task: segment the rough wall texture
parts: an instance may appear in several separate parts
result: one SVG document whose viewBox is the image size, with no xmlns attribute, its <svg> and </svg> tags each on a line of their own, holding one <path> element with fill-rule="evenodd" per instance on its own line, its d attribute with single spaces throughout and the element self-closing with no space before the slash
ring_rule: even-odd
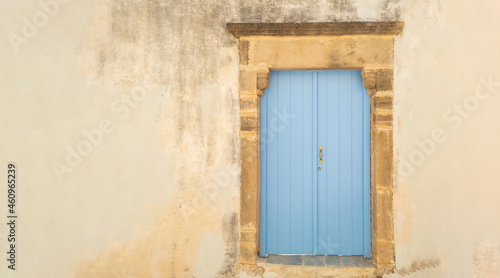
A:
<svg viewBox="0 0 500 278">
<path fill-rule="evenodd" d="M 499 4 L 494 1 L 365 1 L 361 0 L 309 1 L 178 1 L 140 0 L 40 1 L 1 2 L 0 102 L 2 143 L 0 147 L 1 164 L 15 161 L 19 168 L 19 261 L 15 276 L 2 264 L 0 271 L 2 277 L 222 277 L 247 276 L 236 268 L 239 182 L 238 99 L 238 47 L 224 28 L 226 22 L 291 22 L 369 20 L 401 20 L 405 22 L 404 34 L 396 39 L 394 86 L 396 172 L 394 198 L 397 271 L 391 277 L 494 277 L 499 275 L 500 222 L 496 221 L 500 210 L 497 166 L 500 162 L 500 146 L 497 139 L 500 96 L 499 80 L 500 42 L 497 33 Z M 0 248 L 6 250 L 6 226 L 0 227 Z M 6 207 L 5 190 L 1 189 L 0 207 Z M 100 128 L 102 121 L 111 121 L 112 128 Z M 264 277 L 277 277 L 276 273 L 265 273 Z"/>
</svg>

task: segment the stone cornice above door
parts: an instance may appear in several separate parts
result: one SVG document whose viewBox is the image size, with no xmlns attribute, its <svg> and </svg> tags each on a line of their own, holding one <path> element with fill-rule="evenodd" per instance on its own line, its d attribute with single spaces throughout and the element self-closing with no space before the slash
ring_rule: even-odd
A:
<svg viewBox="0 0 500 278">
<path fill-rule="evenodd" d="M 401 22 L 314 22 L 312 23 L 227 23 L 227 30 L 237 38 L 252 36 L 332 36 L 355 35 L 395 35 L 400 34 L 405 23 Z"/>
</svg>

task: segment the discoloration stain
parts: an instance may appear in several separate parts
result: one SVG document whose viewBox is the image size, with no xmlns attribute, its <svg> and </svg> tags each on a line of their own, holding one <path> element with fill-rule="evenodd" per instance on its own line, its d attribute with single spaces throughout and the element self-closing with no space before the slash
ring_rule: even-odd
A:
<svg viewBox="0 0 500 278">
<path fill-rule="evenodd" d="M 329 64 L 329 68 L 340 68 L 340 60 L 338 53 L 332 53 L 334 54 L 330 55 Z M 354 51 L 350 52 L 353 53 L 354 53 Z"/>
<path fill-rule="evenodd" d="M 215 276 L 220 277 L 216 275 L 218 271 L 221 267 L 223 265 L 225 256 L 224 243 L 220 235 L 209 232 L 205 232 L 203 235 L 199 244 L 195 260 L 193 266 L 193 276 L 199 278 L 210 278 Z"/>
<path fill-rule="evenodd" d="M 224 240 L 228 243 L 226 247 L 226 259 L 224 265 L 216 277 L 236 277 L 237 268 L 238 248 L 238 230 L 239 232 L 238 223 L 238 218 L 236 213 L 228 213 L 223 219 L 222 229 Z"/>
<path fill-rule="evenodd" d="M 289 22 L 332 21 L 344 21 L 356 19 L 356 7 L 351 3 L 354 1 L 345 0 L 323 1 L 291 1 L 283 2 L 259 0 L 249 1 L 240 0 L 238 4 L 239 8 L 239 20 L 243 22 Z"/>
<path fill-rule="evenodd" d="M 387 20 L 397 21 L 400 19 L 401 9 L 401 0 L 388 0 L 384 3 L 381 15 L 382 19 Z"/>
<path fill-rule="evenodd" d="M 163 97 L 163 111 L 158 120 L 159 133 L 166 147 L 166 151 L 175 158 L 175 202 L 160 206 L 158 219 L 153 227 L 147 227 L 142 235 L 114 247 L 108 247 L 93 259 L 84 259 L 79 265 L 76 277 L 112 277 L 117 273 L 125 277 L 192 277 L 193 263 L 201 236 L 206 231 L 220 232 L 220 223 L 225 223 L 224 238 L 226 246 L 224 265 L 220 273 L 229 276 L 233 274 L 237 253 L 237 236 L 226 226 L 234 224 L 236 214 L 223 221 L 227 206 L 221 198 L 234 198 L 226 195 L 207 197 L 206 188 L 212 171 L 224 165 L 235 165 L 238 160 L 237 146 L 238 142 L 237 99 L 237 48 L 224 29 L 225 8 L 211 3 L 197 4 L 196 9 L 207 11 L 209 18 L 203 13 L 193 13 L 194 6 L 171 1 L 103 1 L 91 30 L 90 36 L 83 48 L 81 62 L 82 69 L 86 72 L 90 85 L 109 82 L 113 84 L 146 83 L 164 84 L 167 89 Z M 224 185 L 234 190 L 238 185 L 238 178 L 232 178 L 232 184 Z M 203 209 L 193 208 L 194 197 L 202 202 Z M 190 210 L 189 219 L 184 218 L 187 206 Z"/>
<path fill-rule="evenodd" d="M 474 263 L 474 277 L 487 278 L 492 278 L 500 276 L 500 244 L 492 244 L 482 243 L 477 249 L 473 257 Z"/>
<path fill-rule="evenodd" d="M 394 272 L 400 277 L 409 275 L 422 270 L 430 268 L 435 268 L 439 267 L 440 263 L 441 263 L 439 259 L 427 259 L 425 260 L 416 260 L 412 261 L 411 265 L 412 266 L 399 269 L 398 269 Z"/>
<path fill-rule="evenodd" d="M 214 234 L 221 232 L 216 223 L 227 221 L 226 226 L 234 223 L 234 219 L 230 217 L 225 218 L 217 214 L 217 209 L 191 214 L 187 222 L 181 207 L 175 207 L 171 204 L 158 207 L 156 211 L 170 212 L 158 216 L 151 227 L 145 227 L 142 233 L 124 244 L 109 247 L 94 258 L 87 258 L 77 264 L 75 277 L 192 277 L 193 262 L 201 239 L 204 232 L 208 231 Z M 236 257 L 237 250 L 234 243 L 229 243 L 226 248 L 224 266 L 220 272 L 230 278 L 234 272 L 234 263 L 232 259 Z M 224 230 L 225 240 L 231 238 L 232 242 L 236 242 L 234 232 Z"/>
<path fill-rule="evenodd" d="M 239 44 L 240 51 L 239 49 L 240 57 L 240 64 L 245 65 L 249 64 L 248 63 L 248 59 L 249 43 L 247 40 L 241 40 Z"/>
</svg>

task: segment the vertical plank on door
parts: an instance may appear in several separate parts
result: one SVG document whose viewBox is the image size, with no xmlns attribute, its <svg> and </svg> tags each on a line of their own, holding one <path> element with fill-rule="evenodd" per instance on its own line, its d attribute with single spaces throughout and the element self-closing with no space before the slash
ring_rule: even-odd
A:
<svg viewBox="0 0 500 278">
<path fill-rule="evenodd" d="M 328 254 L 339 254 L 340 250 L 339 239 L 340 241 L 340 225 L 339 220 L 340 215 L 339 204 L 340 200 L 339 191 L 339 179 L 340 175 L 339 166 L 340 147 L 339 143 L 340 105 L 340 77 L 339 72 L 335 71 L 327 72 L 327 88 L 328 94 L 326 95 L 327 111 L 326 121 L 328 124 L 328 128 L 326 136 L 326 147 L 325 152 L 327 159 L 328 166 L 327 177 L 327 198 L 328 200 L 326 208 L 329 216 L 327 220 L 328 232 Z"/>
<path fill-rule="evenodd" d="M 282 254 L 290 254 L 290 232 L 291 228 L 290 223 L 290 214 L 291 204 L 290 200 L 291 162 L 290 156 L 291 146 L 291 129 L 289 124 L 285 124 L 283 119 L 278 116 L 285 111 L 290 111 L 290 84 L 291 80 L 290 78 L 291 72 L 281 72 L 278 76 L 278 105 L 276 113 L 277 121 L 276 130 L 278 145 L 278 180 L 278 231 L 279 235 L 278 240 L 278 248 Z"/>
<path fill-rule="evenodd" d="M 313 112 L 313 102 L 315 91 L 313 88 L 313 72 L 302 72 L 303 83 L 302 84 L 302 93 L 303 91 L 302 100 L 302 113 L 300 114 L 302 118 L 302 136 L 301 134 L 303 145 L 299 150 L 301 150 L 303 159 L 302 162 L 302 166 L 303 176 L 301 181 L 302 185 L 303 215 L 303 225 L 301 229 L 303 233 L 302 249 L 301 253 L 306 254 L 313 254 L 313 229 L 313 210 L 317 210 L 313 203 L 313 179 L 316 175 L 316 170 L 314 166 L 314 157 L 315 153 L 313 149 L 314 132 L 313 131 L 313 122 L 315 119 Z"/>
<path fill-rule="evenodd" d="M 350 75 L 350 80 L 352 88 L 351 92 L 352 96 L 352 109 L 351 107 L 352 127 L 351 133 L 352 151 L 351 157 L 352 159 L 352 180 L 351 184 L 352 208 L 352 254 L 364 254 L 363 249 L 364 245 L 363 228 L 363 172 L 363 131 L 364 127 L 363 118 L 363 111 L 364 107 L 363 102 L 365 95 L 368 96 L 363 90 L 361 76 L 358 72 L 352 71 Z"/>
<path fill-rule="evenodd" d="M 303 88 L 303 72 L 296 71 L 290 73 L 290 97 L 290 111 L 284 113 L 282 117 L 284 118 L 285 124 L 290 124 L 291 141 L 290 150 L 291 179 L 290 184 L 291 197 L 290 202 L 291 206 L 290 233 L 290 240 L 291 244 L 290 249 L 290 253 L 297 254 L 302 252 L 303 240 L 303 219 L 304 215 L 303 206 L 303 181 L 304 166 L 302 162 L 304 159 L 302 148 L 304 147 L 303 136 L 303 119 L 302 115 L 303 107 L 302 99 L 304 95 Z"/>
<path fill-rule="evenodd" d="M 371 163 L 370 158 L 371 151 L 370 150 L 371 143 L 370 124 L 370 98 L 365 88 L 363 86 L 361 89 L 363 96 L 363 221 L 364 251 L 364 255 L 367 259 L 371 257 L 371 221 L 370 182 Z M 360 73 L 358 79 L 361 79 L 361 75 Z"/>
<path fill-rule="evenodd" d="M 261 116 L 261 139 L 263 133 L 266 140 L 260 144 L 261 150 L 261 157 L 264 152 L 267 162 L 265 176 L 261 176 L 261 191 L 266 191 L 266 199 L 261 199 L 261 203 L 266 202 L 265 211 L 261 211 L 261 216 L 265 214 L 265 225 L 266 230 L 263 230 L 263 226 L 260 227 L 261 234 L 265 233 L 265 241 L 261 241 L 261 255 L 272 254 L 278 250 L 278 187 L 276 186 L 278 183 L 277 167 L 278 163 L 278 151 L 277 153 L 278 141 L 276 130 L 272 127 L 277 125 L 277 116 L 273 112 L 278 106 L 278 75 L 271 71 L 268 90 L 266 90 L 265 101 L 261 102 L 261 110 L 266 109 L 265 123 Z M 262 105 L 266 105 L 263 109 Z M 261 209 L 263 208 L 261 204 Z"/>
<path fill-rule="evenodd" d="M 312 181 L 312 202 L 313 206 L 312 213 L 312 220 L 313 224 L 311 228 L 312 235 L 312 239 L 313 247 L 312 254 L 318 254 L 318 208 L 317 204 L 318 200 L 317 186 L 318 182 L 318 170 L 319 165 L 318 160 L 318 151 L 317 153 L 318 146 L 317 142 L 318 138 L 318 75 L 316 71 L 313 75 L 312 86 L 313 93 L 312 95 L 313 99 L 312 116 L 312 126 L 313 130 L 311 155 L 314 172 Z"/>
<path fill-rule="evenodd" d="M 268 212 L 267 203 L 268 197 L 266 183 L 268 166 L 267 163 L 267 152 L 266 150 L 267 144 L 271 138 L 271 135 L 267 129 L 267 121 L 268 99 L 267 97 L 261 97 L 260 102 L 260 148 L 260 192 L 260 204 L 259 213 L 260 211 L 259 220 L 259 256 L 266 256 L 267 252 L 267 232 L 268 234 L 267 219 Z"/>
<path fill-rule="evenodd" d="M 318 177 L 317 194 L 318 220 L 317 246 L 318 254 L 324 254 L 327 252 L 328 236 L 327 224 L 328 214 L 326 209 L 328 200 L 327 199 L 327 179 L 328 159 L 326 141 L 326 134 L 328 125 L 327 120 L 327 111 L 328 109 L 326 100 L 328 92 L 327 91 L 327 80 L 326 76 L 327 72 L 317 72 L 318 92 L 318 136 L 317 142 L 318 147 L 315 151 L 317 155 L 316 161 L 319 161 L 320 157 L 319 147 L 324 147 L 322 158 L 323 162 L 317 165 L 323 169 L 317 172 Z"/>
<path fill-rule="evenodd" d="M 340 132 L 340 173 L 340 203 L 339 201 L 340 209 L 340 255 L 348 255 L 352 254 L 352 233 L 353 229 L 352 224 L 352 193 L 351 189 L 352 175 L 352 161 L 351 157 L 352 153 L 352 99 L 351 72 L 347 71 L 339 71 L 340 79 Z"/>
</svg>

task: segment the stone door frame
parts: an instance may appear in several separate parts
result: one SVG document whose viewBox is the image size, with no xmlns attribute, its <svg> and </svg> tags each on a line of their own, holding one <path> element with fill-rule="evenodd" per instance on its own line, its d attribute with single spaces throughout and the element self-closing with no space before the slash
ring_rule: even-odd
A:
<svg viewBox="0 0 500 278">
<path fill-rule="evenodd" d="M 393 185 L 393 53 L 394 37 L 401 32 L 404 24 L 400 22 L 340 22 L 336 23 L 227 23 L 227 30 L 238 39 L 240 60 L 239 71 L 241 180 L 240 199 L 240 245 L 239 266 L 244 267 L 256 267 L 259 243 L 260 135 L 260 97 L 268 85 L 270 70 L 361 70 L 363 84 L 370 96 L 371 170 L 371 186 L 370 190 L 371 208 L 371 239 L 372 259 L 379 274 L 393 271 L 395 265 L 394 252 L 393 197 L 392 191 Z"/>
</svg>

